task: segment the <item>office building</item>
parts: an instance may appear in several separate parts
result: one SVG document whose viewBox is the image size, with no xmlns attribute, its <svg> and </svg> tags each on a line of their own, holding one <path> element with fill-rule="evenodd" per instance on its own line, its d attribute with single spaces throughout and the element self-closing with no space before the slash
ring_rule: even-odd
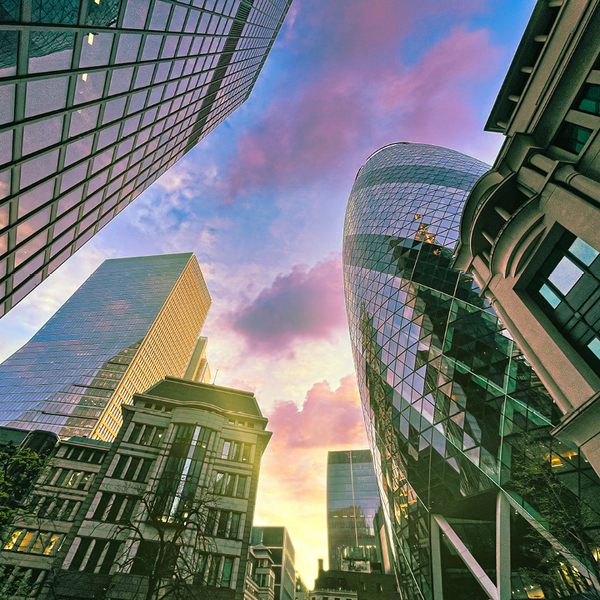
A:
<svg viewBox="0 0 600 600">
<path fill-rule="evenodd" d="M 0 365 L 0 424 L 23 429 L 46 429 L 63 437 L 84 436 L 111 441 L 121 426 L 121 405 L 130 403 L 134 393 L 145 391 L 166 375 L 184 377 L 190 363 L 202 363 L 202 354 L 194 351 L 205 345 L 205 338 L 197 341 L 211 301 L 195 255 L 189 253 L 159 256 L 106 260 L 26 344 Z M 205 368 L 190 367 L 196 376 L 205 373 Z"/>
<path fill-rule="evenodd" d="M 252 527 L 252 545 L 257 545 L 262 544 L 267 547 L 271 554 L 273 561 L 273 569 L 275 576 L 275 592 L 274 596 L 275 600 L 294 600 L 295 594 L 295 550 L 288 531 L 285 527 L 270 526 Z"/>
<path fill-rule="evenodd" d="M 378 536 L 374 526 L 375 516 L 380 506 L 379 494 L 370 450 L 350 450 L 346 451 L 330 451 L 328 455 L 327 476 L 327 528 L 329 563 L 329 570 L 359 570 L 364 572 L 381 571 L 381 560 L 378 548 Z"/>
<path fill-rule="evenodd" d="M 310 593 L 310 600 L 380 600 L 384 598 L 388 600 L 401 600 L 397 587 L 395 577 L 390 574 L 359 572 L 361 571 L 324 569 L 323 561 L 319 558 L 317 577 L 314 581 L 313 589 Z"/>
<path fill-rule="evenodd" d="M 513 600 L 535 597 L 565 597 L 600 587 L 595 571 L 600 544 L 599 479 L 577 446 L 562 444 L 549 433 L 560 417 L 554 401 L 471 277 L 451 268 L 465 196 L 489 166 L 458 152 L 424 144 L 395 143 L 374 152 L 359 171 L 353 186 L 346 214 L 343 255 L 346 299 L 350 333 L 364 416 L 400 591 L 405 600 L 436 600 L 458 598 Z"/>
<path fill-rule="evenodd" d="M 59 2 L 7 0 L 0 5 L 0 315 L 7 312 L 248 98 L 289 8 L 292 0 L 204 0 L 191 3 L 156 0 L 63 0 Z"/>
<path fill-rule="evenodd" d="M 242 600 L 261 458 L 272 434 L 266 430 L 266 424 L 253 393 L 167 377 L 142 394 L 135 394 L 132 405 L 123 406 L 123 424 L 113 443 L 76 437 L 61 442 L 47 473 L 43 474 L 33 490 L 26 512 L 16 517 L 5 537 L 0 555 L 0 588 L 2 597 L 77 600 L 83 597 L 128 600 L 144 597 L 183 597 L 193 600 L 218 597 L 227 600 Z"/>
<path fill-rule="evenodd" d="M 600 150 L 600 5 L 596 2 L 538 2 L 535 8 L 493 108 L 485 130 L 502 133 L 506 138 L 492 169 L 482 177 L 468 197 L 462 222 L 455 267 L 470 272 L 529 360 L 564 415 L 554 434 L 562 440 L 581 446 L 596 472 L 600 474 L 600 171 L 597 157 Z"/>
</svg>

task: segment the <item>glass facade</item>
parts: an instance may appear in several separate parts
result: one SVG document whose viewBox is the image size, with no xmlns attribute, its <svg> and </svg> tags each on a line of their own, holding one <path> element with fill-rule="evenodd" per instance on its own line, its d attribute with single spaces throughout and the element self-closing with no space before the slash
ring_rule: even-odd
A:
<svg viewBox="0 0 600 600">
<path fill-rule="evenodd" d="M 292 0 L 9 0 L 0 3 L 0 316 L 9 310 L 248 98 Z"/>
<path fill-rule="evenodd" d="M 329 570 L 345 570 L 370 571 L 371 563 L 381 563 L 374 524 L 375 516 L 380 506 L 379 494 L 370 450 L 349 450 L 347 451 L 329 451 L 328 456 L 327 481 L 327 525 L 329 564 Z"/>
<path fill-rule="evenodd" d="M 195 256 L 187 254 L 106 260 L 31 340 L 0 365 L 0 424 L 25 429 L 45 429 L 63 436 L 86 436 L 111 441 L 122 423 L 120 405 L 130 403 L 134 392 L 143 392 L 166 375 L 183 377 L 210 305 L 211 300 Z"/>
<path fill-rule="evenodd" d="M 442 542 L 441 557 L 433 557 L 430 530 L 432 515 L 443 515 L 491 579 L 495 578 L 495 500 L 500 490 L 511 500 L 511 565 L 513 598 L 563 598 L 587 589 L 582 565 L 596 563 L 600 543 L 599 480 L 577 448 L 569 448 L 550 437 L 549 431 L 558 421 L 559 415 L 551 397 L 470 277 L 450 268 L 463 204 L 469 190 L 488 167 L 481 162 L 451 150 L 422 144 L 397 143 L 380 149 L 369 158 L 356 177 L 346 213 L 343 254 L 346 301 L 352 345 L 367 432 L 380 491 L 384 516 L 390 533 L 397 577 L 404 599 L 433 599 L 433 560 L 441 561 L 444 597 L 490 598 L 446 539 Z M 579 535 L 581 542 L 570 556 L 580 557 L 578 572 L 561 556 Z"/>
</svg>

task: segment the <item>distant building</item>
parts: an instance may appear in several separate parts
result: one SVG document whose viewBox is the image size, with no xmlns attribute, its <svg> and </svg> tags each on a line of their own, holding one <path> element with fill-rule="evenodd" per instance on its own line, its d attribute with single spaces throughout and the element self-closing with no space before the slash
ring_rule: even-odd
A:
<svg viewBox="0 0 600 600">
<path fill-rule="evenodd" d="M 374 518 L 380 506 L 380 499 L 370 450 L 361 450 L 333 451 L 328 452 L 327 478 L 327 527 L 329 562 L 329 568 L 334 570 L 381 571 L 381 560 L 378 548 L 378 535 L 374 528 Z"/>
<path fill-rule="evenodd" d="M 275 575 L 272 556 L 268 548 L 262 544 L 250 547 L 246 571 L 246 575 L 244 593 L 244 600 L 274 600 L 275 596 Z"/>
<path fill-rule="evenodd" d="M 80 599 L 84 588 L 88 597 L 101 597 L 113 600 L 133 600 L 147 593 L 151 580 L 158 580 L 165 593 L 178 589 L 189 592 L 189 598 L 216 598 L 242 600 L 261 458 L 271 435 L 265 430 L 267 423 L 252 393 L 167 377 L 142 394 L 135 394 L 132 405 L 123 405 L 123 425 L 113 443 L 74 437 L 61 443 L 48 473 L 43 475 L 32 493 L 29 512 L 16 518 L 4 535 L 0 561 L 0 597 Z M 225 451 L 237 447 L 239 452 Z"/>
<path fill-rule="evenodd" d="M 314 590 L 309 592 L 309 596 L 310 600 L 357 600 L 358 596 L 357 591 L 334 589 L 327 589 L 325 590 Z"/>
<path fill-rule="evenodd" d="M 134 393 L 148 389 L 166 375 L 181 377 L 207 376 L 203 354 L 206 338 L 198 338 L 210 306 L 211 299 L 196 258 L 192 253 L 106 260 L 29 341 L 0 365 L 0 424 L 23 429 L 46 429 L 64 437 L 83 436 L 111 441 L 121 426 L 121 405 L 130 403 Z"/>
<path fill-rule="evenodd" d="M 310 600 L 400 600 L 395 577 L 391 575 L 378 573 L 364 573 L 355 571 L 323 570 L 323 561 L 319 558 L 318 565 L 318 575 L 314 582 L 313 589 L 310 593 Z"/>
<path fill-rule="evenodd" d="M 216 0 L 176 3 L 151 0 L 83 0 L 39 1 L 28 4 L 10 0 L 0 3 L 0 274 L 0 316 L 6 313 L 234 111 L 248 99 L 292 1 Z"/>
<path fill-rule="evenodd" d="M 485 128 L 507 136 L 492 169 L 481 178 L 466 200 L 455 267 L 471 272 L 481 289 L 511 333 L 565 416 L 554 432 L 560 439 L 579 445 L 600 475 L 600 164 L 598 160 L 600 149 L 600 7 L 597 2 L 541 2 L 537 3 Z"/>
<path fill-rule="evenodd" d="M 268 548 L 274 561 L 275 585 L 275 600 L 294 600 L 295 594 L 295 550 L 288 531 L 285 527 L 271 526 L 252 527 L 252 545 L 262 544 Z"/>
<path fill-rule="evenodd" d="M 309 600 L 310 592 L 308 587 L 303 580 L 299 572 L 297 570 L 296 573 L 295 600 Z"/>
</svg>

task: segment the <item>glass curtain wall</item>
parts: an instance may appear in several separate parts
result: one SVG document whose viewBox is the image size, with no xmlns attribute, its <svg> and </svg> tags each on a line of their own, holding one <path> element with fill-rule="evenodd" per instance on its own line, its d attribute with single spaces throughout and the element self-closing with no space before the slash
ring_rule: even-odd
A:
<svg viewBox="0 0 600 600">
<path fill-rule="evenodd" d="M 548 435 L 560 415 L 550 396 L 486 300 L 482 299 L 471 277 L 450 269 L 463 204 L 467 193 L 489 166 L 457 152 L 429 145 L 400 143 L 387 146 L 374 153 L 359 171 L 352 190 L 346 214 L 343 251 L 346 305 L 366 428 L 373 455 L 386 523 L 391 534 L 397 576 L 404 599 L 433 599 L 432 551 L 430 532 L 432 514 L 444 516 L 491 579 L 495 579 L 495 498 L 501 488 L 511 497 L 513 598 L 565 598 L 588 589 L 583 571 L 592 575 L 597 568 L 600 524 L 598 479 L 578 449 L 566 447 Z M 489 598 L 456 551 L 444 541 L 441 550 L 444 597 Z M 580 565 L 574 569 L 564 557 L 567 546 Z"/>
<path fill-rule="evenodd" d="M 9 310 L 248 98 L 292 0 L 21 0 L 5 0 L 0 3 L 0 316 Z"/>
</svg>

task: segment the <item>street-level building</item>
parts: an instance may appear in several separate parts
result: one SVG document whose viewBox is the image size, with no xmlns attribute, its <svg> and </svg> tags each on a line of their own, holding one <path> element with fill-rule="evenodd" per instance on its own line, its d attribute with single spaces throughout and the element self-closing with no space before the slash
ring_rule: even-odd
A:
<svg viewBox="0 0 600 600">
<path fill-rule="evenodd" d="M 485 130 L 502 133 L 506 138 L 492 169 L 479 180 L 468 197 L 462 219 L 455 266 L 471 273 L 555 400 L 565 417 L 554 432 L 559 438 L 579 445 L 600 474 L 600 163 L 600 2 L 556 2 L 538 1 L 488 120 Z"/>
<path fill-rule="evenodd" d="M 292 0 L 208 0 L 204 2 L 168 2 L 161 0 L 7 0 L 0 3 L 0 316 L 6 313 L 180 159 L 249 97 L 289 8 Z"/>
<path fill-rule="evenodd" d="M 380 600 L 384 598 L 388 600 L 401 600 L 394 575 L 371 572 L 333 570 L 333 569 L 323 570 L 323 560 L 319 559 L 317 577 L 314 581 L 313 589 L 310 593 L 310 600 Z"/>
<path fill-rule="evenodd" d="M 262 544 L 268 548 L 274 561 L 273 568 L 275 575 L 275 600 L 294 600 L 295 592 L 295 550 L 289 533 L 286 527 L 278 526 L 261 526 L 252 528 L 252 541 L 253 545 L 257 545 Z"/>
<path fill-rule="evenodd" d="M 207 368 L 204 352 L 207 338 L 198 338 L 210 306 L 211 299 L 196 258 L 192 253 L 177 254 L 106 260 L 28 342 L 0 365 L 0 425 L 31 430 L 42 429 L 56 433 L 63 437 L 82 436 L 112 441 L 121 426 L 121 405 L 130 403 L 134 393 L 143 392 L 167 375 L 206 378 Z"/>
<path fill-rule="evenodd" d="M 275 581 L 274 562 L 269 549 L 261 543 L 255 546 L 250 546 L 248 562 L 246 568 L 246 576 L 244 594 L 244 600 L 274 600 L 275 596 Z"/>
<path fill-rule="evenodd" d="M 135 394 L 132 405 L 123 406 L 123 424 L 113 443 L 74 437 L 61 443 L 48 472 L 44 473 L 33 490 L 28 511 L 17 516 L 4 534 L 0 560 L 0 584 L 3 598 L 18 591 L 22 597 L 75 599 L 101 596 L 111 600 L 132 600 L 154 589 L 158 595 L 184 590 L 192 599 L 204 597 L 242 600 L 261 458 L 271 435 L 265 430 L 267 423 L 252 393 L 174 378 L 167 377 L 142 394 Z"/>
</svg>

